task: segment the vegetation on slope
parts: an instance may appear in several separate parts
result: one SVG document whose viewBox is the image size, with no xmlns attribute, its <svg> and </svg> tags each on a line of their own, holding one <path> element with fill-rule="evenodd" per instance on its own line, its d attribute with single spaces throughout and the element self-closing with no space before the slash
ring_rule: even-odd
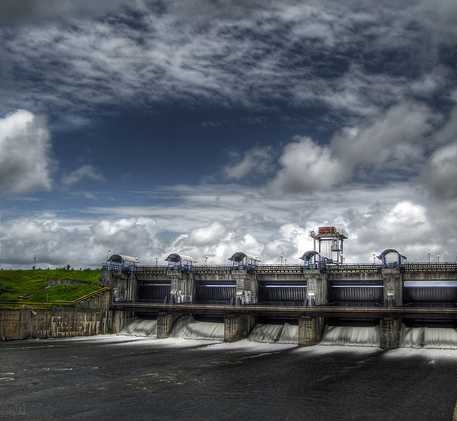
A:
<svg viewBox="0 0 457 421">
<path fill-rule="evenodd" d="M 100 280 L 101 270 L 96 270 L 35 269 L 37 270 L 0 270 L 0 302 L 11 301 L 17 302 L 22 301 L 42 303 L 61 301 L 71 301 L 90 293 L 100 288 Z"/>
</svg>

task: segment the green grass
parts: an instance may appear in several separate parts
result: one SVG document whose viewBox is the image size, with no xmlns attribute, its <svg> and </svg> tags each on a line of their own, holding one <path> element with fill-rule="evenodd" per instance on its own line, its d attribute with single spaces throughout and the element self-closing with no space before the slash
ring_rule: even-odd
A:
<svg viewBox="0 0 457 421">
<path fill-rule="evenodd" d="M 0 302 L 9 301 L 24 301 L 41 303 L 61 301 L 71 301 L 97 290 L 101 287 L 100 282 L 101 270 L 62 270 L 64 269 L 44 270 L 39 269 L 37 270 L 0 270 Z M 62 285 L 48 286 L 48 280 L 74 280 L 81 281 L 76 285 Z"/>
</svg>

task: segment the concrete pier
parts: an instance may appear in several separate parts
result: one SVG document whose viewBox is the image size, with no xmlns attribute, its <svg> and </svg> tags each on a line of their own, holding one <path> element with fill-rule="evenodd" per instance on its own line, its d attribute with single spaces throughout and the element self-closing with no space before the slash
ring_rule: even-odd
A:
<svg viewBox="0 0 457 421">
<path fill-rule="evenodd" d="M 170 335 L 174 324 L 178 316 L 172 313 L 158 313 L 157 318 L 157 338 L 159 339 L 168 338 Z"/>
<path fill-rule="evenodd" d="M 224 342 L 233 342 L 247 337 L 253 328 L 255 324 L 255 317 L 248 314 L 244 315 L 234 314 L 227 314 L 224 319 Z"/>
<path fill-rule="evenodd" d="M 298 345 L 303 346 L 310 346 L 315 345 L 319 343 L 321 339 L 324 326 L 324 321 L 323 317 L 317 316 L 311 316 L 307 317 L 303 317 L 299 318 L 298 331 Z"/>
<path fill-rule="evenodd" d="M 387 306 L 401 306 L 403 303 L 403 285 L 402 274 L 399 268 L 382 268 L 382 275 L 384 290 L 384 304 Z"/>
<path fill-rule="evenodd" d="M 399 347 L 400 340 L 401 324 L 401 319 L 388 317 L 381 319 L 380 323 L 381 339 L 381 348 L 386 350 L 390 349 L 394 349 Z"/>
<path fill-rule="evenodd" d="M 250 272 L 246 270 L 240 269 L 232 271 L 231 276 L 236 282 L 236 300 L 237 304 L 256 304 L 258 301 L 258 285 L 255 273 Z"/>
</svg>

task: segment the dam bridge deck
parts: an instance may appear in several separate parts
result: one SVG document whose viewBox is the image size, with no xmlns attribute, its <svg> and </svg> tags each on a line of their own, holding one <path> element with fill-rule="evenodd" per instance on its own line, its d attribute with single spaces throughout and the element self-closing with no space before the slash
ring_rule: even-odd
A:
<svg viewBox="0 0 457 421">
<path fill-rule="evenodd" d="M 133 303 L 112 303 L 112 310 L 130 311 L 141 313 L 159 313 L 161 312 L 199 314 L 247 314 L 251 315 L 300 317 L 304 316 L 351 317 L 370 317 L 374 318 L 397 317 L 405 318 L 412 317 L 448 318 L 457 319 L 457 307 L 444 307 L 436 306 L 430 307 L 402 306 L 388 307 L 336 306 L 289 306 L 267 305 L 231 305 L 209 304 L 174 304 L 142 303 L 137 302 Z"/>
</svg>

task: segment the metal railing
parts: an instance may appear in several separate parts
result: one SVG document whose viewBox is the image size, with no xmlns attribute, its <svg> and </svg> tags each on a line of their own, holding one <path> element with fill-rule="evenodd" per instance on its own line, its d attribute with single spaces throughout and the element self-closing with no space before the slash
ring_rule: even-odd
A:
<svg viewBox="0 0 457 421">
<path fill-rule="evenodd" d="M 106 292 L 111 289 L 108 287 L 103 287 L 97 290 L 77 298 L 73 300 L 62 300 L 47 302 L 38 302 L 23 300 L 14 300 L 0 301 L 0 307 L 4 307 L 29 308 L 29 307 L 36 308 L 41 308 L 73 306 L 81 303 L 89 299 L 93 298 Z"/>
<path fill-rule="evenodd" d="M 328 272 L 368 272 L 379 271 L 385 267 L 381 264 L 360 264 L 328 264 L 322 267 L 314 266 L 310 267 L 305 265 L 295 264 L 297 265 L 261 264 L 247 268 L 257 273 L 299 273 L 311 270 L 324 270 Z M 452 272 L 457 271 L 457 263 L 406 263 L 399 266 L 394 266 L 404 271 L 439 271 Z M 191 270 L 194 272 L 202 272 L 206 273 L 217 272 L 228 272 L 247 269 L 243 266 L 229 265 L 194 265 Z M 128 268 L 137 273 L 146 273 L 155 272 L 166 273 L 171 269 L 168 265 L 140 265 Z M 111 270 L 115 272 L 119 272 L 126 270 L 124 266 L 111 264 L 102 266 L 106 270 Z M 175 270 L 179 270 L 178 266 Z"/>
</svg>

